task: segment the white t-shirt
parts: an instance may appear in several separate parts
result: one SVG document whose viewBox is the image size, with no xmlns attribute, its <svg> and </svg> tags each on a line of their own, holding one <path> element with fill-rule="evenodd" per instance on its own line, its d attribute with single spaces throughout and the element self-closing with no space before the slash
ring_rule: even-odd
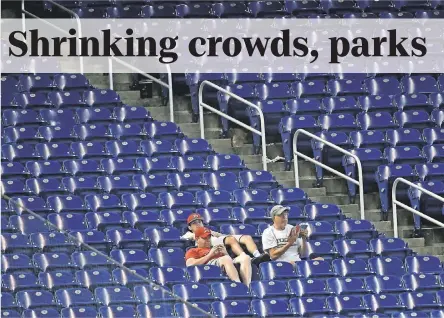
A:
<svg viewBox="0 0 444 318">
<path fill-rule="evenodd" d="M 278 248 L 283 246 L 287 244 L 289 235 L 294 225 L 287 224 L 284 230 L 278 230 L 272 225 L 265 229 L 262 235 L 262 240 L 263 250 L 267 251 L 272 248 Z M 300 261 L 299 250 L 303 243 L 303 239 L 299 237 L 291 247 L 282 255 L 276 260 L 279 261 L 288 261 L 286 262 L 295 261 Z"/>
</svg>

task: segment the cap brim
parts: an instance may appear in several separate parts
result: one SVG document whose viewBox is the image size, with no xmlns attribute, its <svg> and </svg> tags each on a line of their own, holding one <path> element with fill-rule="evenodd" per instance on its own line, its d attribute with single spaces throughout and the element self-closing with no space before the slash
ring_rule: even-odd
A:
<svg viewBox="0 0 444 318">
<path fill-rule="evenodd" d="M 194 221 L 199 220 L 203 221 L 203 219 L 201 218 L 196 218 L 192 220 L 187 224 L 189 225 L 194 222 Z"/>
<path fill-rule="evenodd" d="M 211 233 L 207 234 L 205 234 L 198 237 L 203 238 L 205 238 L 203 239 L 210 237 L 211 235 Z"/>
</svg>

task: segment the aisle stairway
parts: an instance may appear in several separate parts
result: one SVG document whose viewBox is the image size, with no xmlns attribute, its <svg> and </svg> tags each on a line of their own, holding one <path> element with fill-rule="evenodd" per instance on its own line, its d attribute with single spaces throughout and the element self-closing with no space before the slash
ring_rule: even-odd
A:
<svg viewBox="0 0 444 318">
<path fill-rule="evenodd" d="M 347 192 L 346 182 L 338 177 L 326 174 L 322 188 L 314 188 L 315 176 L 314 164 L 306 162 L 300 162 L 301 186 L 312 200 L 323 203 L 331 203 L 339 205 L 345 214 L 349 217 L 360 219 L 359 204 L 350 204 Z M 406 241 L 413 250 L 421 254 L 435 255 L 444 261 L 444 234 L 442 230 L 426 228 L 423 229 L 424 238 L 412 238 L 413 230 L 413 219 L 411 213 L 399 209 L 398 228 L 400 237 Z M 262 170 L 261 155 L 254 155 L 250 137 L 249 143 L 233 148 L 231 139 L 220 139 L 220 121 L 217 115 L 206 113 L 204 118 L 205 122 L 205 137 L 216 152 L 238 154 L 250 169 Z M 138 91 L 129 91 L 129 76 L 125 74 L 116 74 L 114 86 L 125 104 L 137 106 L 145 106 L 150 112 L 154 119 L 162 121 L 169 121 L 169 106 L 163 106 L 158 96 L 148 99 L 141 99 Z M 189 96 L 175 96 L 174 103 L 174 113 L 175 121 L 186 135 L 192 138 L 200 138 L 200 128 L 199 123 L 192 123 Z M 389 236 L 393 236 L 393 226 L 391 221 L 381 221 L 378 193 L 365 194 L 366 219 L 372 222 L 377 230 Z M 295 187 L 294 171 L 285 171 L 283 162 L 269 163 L 268 169 L 280 184 L 286 187 Z M 91 84 L 99 88 L 109 88 L 109 77 L 99 74 L 86 74 Z M 280 144 L 267 145 L 267 153 L 269 158 L 273 158 L 277 155 L 282 156 L 282 148 Z M 389 220 L 393 219 L 390 212 Z"/>
</svg>

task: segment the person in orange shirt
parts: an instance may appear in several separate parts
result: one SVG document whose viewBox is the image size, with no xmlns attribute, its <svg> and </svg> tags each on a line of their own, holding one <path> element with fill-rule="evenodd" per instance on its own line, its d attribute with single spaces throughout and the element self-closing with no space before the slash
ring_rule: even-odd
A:
<svg viewBox="0 0 444 318">
<path fill-rule="evenodd" d="M 229 256 L 225 247 L 223 244 L 211 247 L 211 230 L 204 227 L 198 227 L 194 233 L 197 246 L 198 247 L 189 249 L 185 254 L 186 266 L 192 266 L 205 264 L 218 266 L 225 270 L 228 277 L 235 282 L 241 282 L 238 272 L 234 264 L 240 264 L 240 275 L 244 284 L 249 286 L 251 282 L 252 271 L 251 264 L 251 258 L 245 254 L 240 255 L 233 259 Z"/>
</svg>

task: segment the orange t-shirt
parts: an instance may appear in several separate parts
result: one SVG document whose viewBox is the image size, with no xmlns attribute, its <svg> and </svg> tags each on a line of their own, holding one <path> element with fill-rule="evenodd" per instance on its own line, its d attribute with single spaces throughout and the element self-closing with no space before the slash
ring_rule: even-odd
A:
<svg viewBox="0 0 444 318">
<path fill-rule="evenodd" d="M 211 249 L 209 248 L 192 248 L 187 251 L 185 255 L 185 261 L 186 261 L 191 258 L 198 259 L 199 259 L 205 256 L 209 253 Z M 222 254 L 215 254 L 210 260 L 219 258 L 220 257 L 224 255 Z"/>
</svg>

